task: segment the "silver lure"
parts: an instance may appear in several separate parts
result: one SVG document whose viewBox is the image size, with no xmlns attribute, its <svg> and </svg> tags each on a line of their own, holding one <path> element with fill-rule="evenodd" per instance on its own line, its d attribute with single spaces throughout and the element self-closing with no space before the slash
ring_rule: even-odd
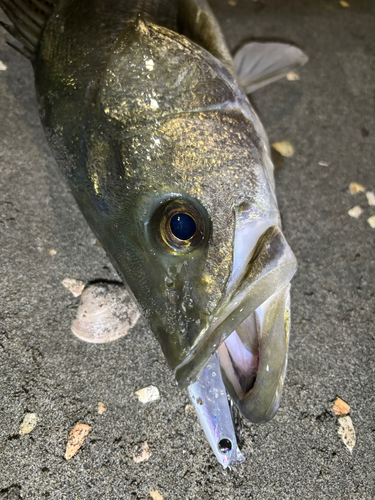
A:
<svg viewBox="0 0 375 500">
<path fill-rule="evenodd" d="M 238 446 L 234 427 L 228 402 L 226 389 L 222 379 L 219 357 L 216 352 L 209 360 L 207 364 L 198 376 L 197 381 L 190 384 L 188 390 L 192 402 L 207 439 L 218 461 L 225 469 L 232 464 L 239 464 L 246 461 Z"/>
</svg>

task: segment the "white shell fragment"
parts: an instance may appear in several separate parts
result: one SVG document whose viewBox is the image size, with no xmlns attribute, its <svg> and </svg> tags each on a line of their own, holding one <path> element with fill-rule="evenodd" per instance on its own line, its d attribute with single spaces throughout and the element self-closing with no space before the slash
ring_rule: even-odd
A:
<svg viewBox="0 0 375 500">
<path fill-rule="evenodd" d="M 7 66 L 0 60 L 0 71 L 5 71 L 7 70 Z"/>
<path fill-rule="evenodd" d="M 371 228 L 375 229 L 375 215 L 372 216 L 367 219 L 367 221 L 371 227 Z"/>
<path fill-rule="evenodd" d="M 335 414 L 339 416 L 343 416 L 347 415 L 350 411 L 350 405 L 343 400 L 341 398 L 337 397 L 331 409 Z"/>
<path fill-rule="evenodd" d="M 158 400 L 160 398 L 160 394 L 158 388 L 152 385 L 147 387 L 146 387 L 139 390 L 134 393 L 138 398 L 140 402 L 145 403 L 143 404 L 150 402 Z"/>
<path fill-rule="evenodd" d="M 73 428 L 70 433 L 68 439 L 65 456 L 66 460 L 69 460 L 76 454 L 83 444 L 92 427 L 90 425 L 82 423 L 77 423 Z"/>
<path fill-rule="evenodd" d="M 149 459 L 151 455 L 147 442 L 143 442 L 141 446 L 139 451 L 138 449 L 134 455 L 133 454 L 133 459 L 135 463 L 139 463 L 145 461 Z"/>
<path fill-rule="evenodd" d="M 348 211 L 348 215 L 354 218 L 358 219 L 363 212 L 362 208 L 360 206 L 356 205 Z"/>
<path fill-rule="evenodd" d="M 328 167 L 329 165 L 329 163 L 325 161 L 319 161 L 318 164 L 319 166 Z"/>
<path fill-rule="evenodd" d="M 300 80 L 300 77 L 298 73 L 294 71 L 287 73 L 286 77 L 288 81 L 293 81 Z"/>
<path fill-rule="evenodd" d="M 26 413 L 22 422 L 20 426 L 19 433 L 21 435 L 23 435 L 31 433 L 36 426 L 37 424 L 38 418 L 37 414 L 33 413 Z"/>
<path fill-rule="evenodd" d="M 352 195 L 365 191 L 365 187 L 359 183 L 353 182 L 349 184 L 349 190 Z"/>
<path fill-rule="evenodd" d="M 338 434 L 340 435 L 342 440 L 347 448 L 351 454 L 356 443 L 356 437 L 354 428 L 353 423 L 351 417 L 347 415 L 348 416 L 343 416 L 338 418 L 339 426 L 338 430 Z"/>
<path fill-rule="evenodd" d="M 107 409 L 106 405 L 102 402 L 98 402 L 98 414 L 102 415 Z"/>
<path fill-rule="evenodd" d="M 83 291 L 76 318 L 73 322 L 71 327 L 74 334 L 82 340 L 92 343 L 103 343 L 115 340 L 126 335 L 129 331 L 137 322 L 140 316 L 140 313 L 137 306 L 123 285 L 117 284 L 98 283 L 89 286 Z"/>
<path fill-rule="evenodd" d="M 74 297 L 77 297 L 81 295 L 83 291 L 85 285 L 83 281 L 67 278 L 66 278 L 62 281 L 62 285 L 66 288 L 72 293 Z"/>
<path fill-rule="evenodd" d="M 285 157 L 289 157 L 293 156 L 294 152 L 294 148 L 290 142 L 288 141 L 280 141 L 272 144 L 271 146 L 283 156 Z"/>
<path fill-rule="evenodd" d="M 150 491 L 149 493 L 150 497 L 154 500 L 163 500 L 163 496 L 156 490 L 154 491 Z"/>
<path fill-rule="evenodd" d="M 371 191 L 367 192 L 366 191 L 366 195 L 368 203 L 371 206 L 375 206 L 375 196 L 374 192 L 369 192 Z"/>
</svg>

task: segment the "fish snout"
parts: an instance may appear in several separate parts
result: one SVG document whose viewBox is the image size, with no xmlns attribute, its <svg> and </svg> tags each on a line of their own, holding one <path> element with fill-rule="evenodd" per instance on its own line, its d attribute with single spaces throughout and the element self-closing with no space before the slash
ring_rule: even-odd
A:
<svg viewBox="0 0 375 500">
<path fill-rule="evenodd" d="M 225 296 L 215 313 L 215 317 L 211 324 L 200 337 L 193 350 L 175 369 L 176 379 L 184 385 L 194 379 L 212 354 L 217 350 L 219 358 L 225 386 L 244 417 L 253 422 L 265 422 L 271 419 L 278 409 L 286 371 L 290 322 L 290 282 L 297 268 L 296 259 L 279 227 L 274 225 L 266 230 L 259 241 L 252 257 L 235 288 Z"/>
</svg>

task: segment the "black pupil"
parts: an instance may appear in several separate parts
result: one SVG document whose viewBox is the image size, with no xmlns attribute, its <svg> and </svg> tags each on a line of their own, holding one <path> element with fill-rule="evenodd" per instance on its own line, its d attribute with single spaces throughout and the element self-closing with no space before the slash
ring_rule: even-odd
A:
<svg viewBox="0 0 375 500">
<path fill-rule="evenodd" d="M 196 230 L 196 224 L 193 218 L 189 215 L 185 213 L 177 213 L 171 218 L 170 223 L 171 231 L 175 237 L 181 240 L 189 240 L 195 234 Z"/>
<path fill-rule="evenodd" d="M 230 440 L 226 438 L 222 438 L 219 442 L 218 445 L 219 449 L 222 454 L 229 454 L 232 448 L 232 444 Z"/>
</svg>

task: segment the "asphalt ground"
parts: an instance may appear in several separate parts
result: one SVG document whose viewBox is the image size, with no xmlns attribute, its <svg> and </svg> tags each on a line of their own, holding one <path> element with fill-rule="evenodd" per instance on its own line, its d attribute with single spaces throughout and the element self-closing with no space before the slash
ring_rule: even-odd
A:
<svg viewBox="0 0 375 500">
<path fill-rule="evenodd" d="M 375 189 L 375 3 L 371 0 L 348 0 L 349 6 L 334 0 L 238 0 L 234 7 L 225 0 L 212 0 L 212 5 L 232 50 L 246 39 L 290 41 L 303 49 L 311 59 L 299 72 L 300 80 L 283 80 L 253 94 L 253 100 L 272 141 L 288 140 L 296 150 L 291 158 L 276 157 L 277 191 L 285 234 L 298 259 L 299 269 L 292 286 L 292 328 L 288 371 L 281 408 L 272 422 L 264 425 L 243 424 L 245 464 L 224 472 L 219 466 L 189 405 L 187 393 L 177 387 L 157 344 L 142 318 L 127 336 L 112 344 L 92 345 L 78 341 L 69 330 L 79 302 L 60 282 L 67 277 L 85 281 L 118 279 L 103 250 L 98 247 L 61 176 L 46 143 L 37 112 L 31 64 L 4 43 L 10 36 L 0 33 L 0 59 L 7 68 L 0 71 L 0 389 L 0 499 L 151 499 L 150 491 L 158 491 L 165 500 L 322 499 L 375 499 L 374 395 L 375 231 L 366 220 L 375 212 L 368 204 L 364 193 L 350 195 L 349 182 L 359 182 L 368 190 Z M 348 403 L 357 438 L 351 454 L 338 434 L 338 418 L 330 409 L 337 395 Z M 69 432 L 78 421 L 93 427 L 80 450 L 71 460 L 64 459 Z M 160 400 L 142 405 L 133 392 L 152 384 L 160 390 Z M 38 422 L 31 434 L 19 435 L 19 427 L 26 413 L 38 414 Z M 132 457 L 146 441 L 152 454 L 147 461 L 136 463 Z M 357 204 L 364 210 L 358 220 L 349 216 L 347 211 Z M 108 408 L 102 415 L 97 412 L 99 400 Z"/>
</svg>

